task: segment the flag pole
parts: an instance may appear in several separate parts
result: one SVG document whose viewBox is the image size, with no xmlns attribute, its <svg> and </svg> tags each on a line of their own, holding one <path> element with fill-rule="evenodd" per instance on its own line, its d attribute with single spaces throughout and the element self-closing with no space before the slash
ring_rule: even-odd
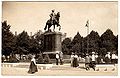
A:
<svg viewBox="0 0 120 78">
<path fill-rule="evenodd" d="M 88 54 L 89 42 L 89 35 L 88 37 L 89 33 L 89 20 L 87 20 L 87 25 L 86 23 L 87 31 L 87 37 L 88 35 L 87 40 L 87 52 Z"/>
<path fill-rule="evenodd" d="M 89 37 L 90 36 L 88 36 L 87 41 L 87 52 L 88 54 L 89 42 Z M 89 35 L 89 24 L 88 23 L 87 32 L 87 36 L 88 34 Z M 89 22 L 89 21 L 88 20 L 88 22 Z"/>
</svg>

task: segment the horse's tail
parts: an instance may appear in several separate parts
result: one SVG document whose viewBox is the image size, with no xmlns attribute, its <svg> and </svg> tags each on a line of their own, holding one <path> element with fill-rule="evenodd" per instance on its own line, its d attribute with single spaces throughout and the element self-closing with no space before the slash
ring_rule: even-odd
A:
<svg viewBox="0 0 120 78">
<path fill-rule="evenodd" d="M 46 24 L 44 30 L 48 29 L 47 28 L 47 25 Z"/>
<path fill-rule="evenodd" d="M 47 28 L 47 27 L 49 20 L 47 20 L 44 30 L 48 29 Z"/>
</svg>

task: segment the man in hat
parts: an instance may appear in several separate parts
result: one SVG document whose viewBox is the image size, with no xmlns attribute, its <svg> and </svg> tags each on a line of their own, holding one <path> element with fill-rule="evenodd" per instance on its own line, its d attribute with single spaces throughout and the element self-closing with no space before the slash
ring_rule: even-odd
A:
<svg viewBox="0 0 120 78">
<path fill-rule="evenodd" d="M 52 10 L 52 13 L 50 15 L 50 20 L 53 25 L 53 21 L 57 20 L 55 18 L 56 15 L 54 11 L 56 10 Z"/>
<path fill-rule="evenodd" d="M 90 63 L 90 67 L 94 69 L 95 71 L 95 52 L 92 52 L 91 62 Z"/>
<path fill-rule="evenodd" d="M 58 65 L 59 57 L 59 53 L 56 53 L 56 65 Z"/>
</svg>

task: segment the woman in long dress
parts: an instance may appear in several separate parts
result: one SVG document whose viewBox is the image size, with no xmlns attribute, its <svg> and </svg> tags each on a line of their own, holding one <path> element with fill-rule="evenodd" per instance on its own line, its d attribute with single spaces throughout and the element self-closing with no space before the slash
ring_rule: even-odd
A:
<svg viewBox="0 0 120 78">
<path fill-rule="evenodd" d="M 28 73 L 32 74 L 36 72 L 38 72 L 37 66 L 36 63 L 34 56 L 33 56 L 31 60 L 31 63 L 30 64 Z"/>
<path fill-rule="evenodd" d="M 78 61 L 78 57 L 75 53 L 73 61 L 73 67 L 78 67 L 79 66 Z"/>
</svg>

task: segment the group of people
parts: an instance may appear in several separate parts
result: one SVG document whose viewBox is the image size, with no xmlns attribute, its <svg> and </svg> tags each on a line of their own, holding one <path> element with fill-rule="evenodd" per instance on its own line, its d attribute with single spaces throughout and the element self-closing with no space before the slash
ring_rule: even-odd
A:
<svg viewBox="0 0 120 78">
<path fill-rule="evenodd" d="M 112 55 L 109 51 L 104 57 L 105 58 L 103 58 L 99 56 L 97 56 L 99 55 L 94 52 L 92 52 L 92 55 L 86 54 L 85 61 L 85 68 L 86 70 L 90 70 L 90 68 L 94 68 L 92 69 L 95 70 L 95 65 L 98 64 L 102 63 L 106 64 L 110 64 L 110 63 L 114 64 L 117 63 L 118 57 L 113 51 Z M 29 68 L 28 73 L 32 74 L 36 72 L 38 72 L 37 65 L 36 64 L 35 55 L 33 55 L 31 61 Z M 79 65 L 79 59 L 77 54 L 76 53 L 72 53 L 71 58 L 71 66 L 74 67 L 78 67 Z M 63 65 L 63 53 L 61 52 L 57 53 L 56 54 L 56 64 L 57 66 L 60 61 L 60 65 Z M 4 58 L 6 57 L 4 56 L 3 56 Z"/>
<path fill-rule="evenodd" d="M 85 67 L 87 71 L 88 69 L 89 71 L 90 67 L 94 69 L 95 71 L 95 58 L 96 60 L 95 52 L 92 52 L 92 56 L 91 56 L 87 54 L 86 53 L 85 62 Z M 77 54 L 76 53 L 72 53 L 71 58 L 71 66 L 74 67 L 79 67 L 79 59 Z"/>
<path fill-rule="evenodd" d="M 92 56 L 91 56 L 88 54 L 86 54 L 85 61 L 85 66 L 86 70 L 90 70 L 90 67 L 94 69 L 92 70 L 95 70 L 96 58 L 98 57 L 95 56 L 95 52 L 92 52 Z"/>
<path fill-rule="evenodd" d="M 95 69 L 96 64 L 99 64 L 97 61 L 99 57 L 95 52 L 92 52 L 92 55 L 86 54 L 85 61 L 85 68 L 86 70 L 90 70 L 90 68 L 93 68 L 94 71 Z M 31 61 L 29 68 L 28 73 L 32 74 L 36 72 L 38 72 L 37 65 L 36 64 L 35 55 L 33 55 Z M 107 63 L 105 64 L 112 62 L 110 63 L 114 63 L 117 61 L 115 59 L 119 58 L 114 54 L 116 53 L 110 54 L 110 52 L 108 52 L 105 56 L 105 57 L 107 61 Z M 72 53 L 71 58 L 71 66 L 74 67 L 78 67 L 79 65 L 79 59 L 76 53 Z M 61 52 L 57 53 L 56 54 L 56 64 L 57 66 L 60 60 L 60 65 L 63 65 L 63 53 Z M 101 58 L 101 62 L 102 60 L 104 58 Z"/>
<path fill-rule="evenodd" d="M 86 53 L 85 62 L 85 66 L 87 71 L 88 69 L 89 71 L 90 67 L 94 69 L 95 71 L 95 65 L 98 64 L 113 64 L 117 63 L 118 58 L 116 54 L 114 52 L 111 54 L 110 52 L 106 52 L 108 53 L 104 56 L 102 58 L 99 54 L 99 57 L 98 54 L 94 52 L 92 52 L 92 56 L 87 54 Z"/>
<path fill-rule="evenodd" d="M 88 52 L 83 59 L 86 59 L 84 60 L 80 59 L 80 57 L 78 57 L 76 53 L 72 53 L 71 58 L 71 66 L 74 67 L 78 67 L 79 65 L 79 61 L 84 62 L 85 62 L 85 68 L 86 70 L 90 70 L 91 67 L 94 71 L 95 69 L 96 64 L 113 64 L 117 63 L 118 59 L 117 55 L 113 52 L 112 53 L 108 52 L 105 56 L 99 55 L 97 54 L 99 53 L 92 52 L 92 54 L 88 54 Z"/>
<path fill-rule="evenodd" d="M 110 63 L 114 64 L 118 62 L 118 57 L 115 53 L 114 51 L 112 54 L 109 52 L 105 55 L 105 61 L 107 64 L 111 64 Z"/>
</svg>

